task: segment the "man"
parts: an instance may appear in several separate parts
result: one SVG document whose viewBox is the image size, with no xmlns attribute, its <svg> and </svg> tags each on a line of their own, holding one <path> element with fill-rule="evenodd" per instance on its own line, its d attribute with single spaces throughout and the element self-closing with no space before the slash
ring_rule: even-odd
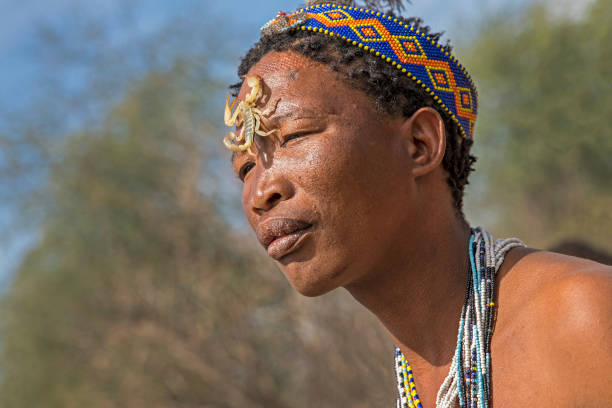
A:
<svg viewBox="0 0 612 408">
<path fill-rule="evenodd" d="M 591 261 L 526 248 L 517 240 L 493 241 L 483 229 L 470 229 L 462 214 L 462 192 L 475 159 L 470 155 L 477 104 L 475 88 L 467 73 L 450 54 L 450 47 L 438 44 L 439 35 L 431 34 L 417 22 L 372 10 L 353 7 L 351 2 L 314 3 L 292 14 L 281 13 L 262 29 L 262 38 L 243 60 L 238 74 L 243 78 L 236 101 L 226 109 L 226 124 L 238 126 L 224 141 L 234 151 L 233 164 L 237 176 L 244 182 L 242 205 L 247 218 L 262 244 L 298 292 L 313 297 L 343 286 L 379 319 L 397 344 L 398 406 L 601 407 L 612 405 L 612 382 L 608 369 L 612 364 L 612 269 Z"/>
</svg>

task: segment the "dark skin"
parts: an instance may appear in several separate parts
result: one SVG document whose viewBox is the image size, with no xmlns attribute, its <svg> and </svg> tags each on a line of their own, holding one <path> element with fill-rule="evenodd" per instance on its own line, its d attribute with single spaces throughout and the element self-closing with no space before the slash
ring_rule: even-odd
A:
<svg viewBox="0 0 612 408">
<path fill-rule="evenodd" d="M 468 266 L 467 247 L 469 228 L 453 206 L 446 173 L 441 164 L 445 146 L 445 127 L 437 111 L 424 107 L 408 118 L 378 113 L 370 97 L 346 84 L 337 73 L 302 56 L 288 52 L 267 54 L 249 73 L 263 79 L 264 96 L 257 106 L 263 109 L 278 101 L 277 109 L 261 122 L 264 129 L 280 129 L 268 137 L 256 137 L 252 155 L 237 152 L 232 162 L 237 175 L 244 179 L 242 202 L 247 219 L 257 234 L 276 221 L 290 219 L 311 225 L 290 249 L 281 253 L 268 250 L 295 289 L 306 296 L 317 296 L 342 286 L 379 319 L 412 365 L 423 406 L 435 407 L 436 394 L 449 369 L 456 342 L 458 322 L 463 301 Z M 612 268 L 586 260 L 525 248 L 511 250 L 499 271 L 497 293 L 498 317 L 492 342 L 493 404 L 497 407 L 537 406 L 542 407 L 605 407 L 612 402 L 612 384 L 609 369 L 612 365 Z M 244 84 L 238 97 L 240 101 L 251 90 Z"/>
</svg>

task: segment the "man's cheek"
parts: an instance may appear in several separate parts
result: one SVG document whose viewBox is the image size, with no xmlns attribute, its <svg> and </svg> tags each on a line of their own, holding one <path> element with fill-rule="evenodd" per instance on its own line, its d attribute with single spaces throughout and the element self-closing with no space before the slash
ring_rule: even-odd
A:
<svg viewBox="0 0 612 408">
<path fill-rule="evenodd" d="M 254 228 L 255 223 L 254 214 L 250 211 L 250 207 L 251 187 L 249 183 L 245 183 L 243 186 L 242 199 L 242 208 L 246 218 L 250 225 Z"/>
</svg>

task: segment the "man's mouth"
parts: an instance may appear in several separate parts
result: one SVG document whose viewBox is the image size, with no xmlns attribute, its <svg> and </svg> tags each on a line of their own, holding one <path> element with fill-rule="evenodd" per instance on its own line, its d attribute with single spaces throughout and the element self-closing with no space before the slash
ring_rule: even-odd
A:
<svg viewBox="0 0 612 408">
<path fill-rule="evenodd" d="M 286 218 L 273 218 L 263 221 L 257 228 L 256 233 L 260 242 L 266 249 L 269 256 L 277 260 L 288 254 L 297 248 L 304 238 L 312 228 L 313 224 L 303 221 Z"/>
</svg>

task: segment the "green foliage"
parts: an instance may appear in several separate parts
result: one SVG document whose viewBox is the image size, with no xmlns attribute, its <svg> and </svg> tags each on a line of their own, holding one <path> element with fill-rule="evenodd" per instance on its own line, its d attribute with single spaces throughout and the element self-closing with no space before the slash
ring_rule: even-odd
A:
<svg viewBox="0 0 612 408">
<path fill-rule="evenodd" d="M 612 128 L 609 123 L 612 112 L 612 2 L 600 0 L 594 3 L 584 20 L 554 20 L 547 13 L 546 9 L 536 5 L 520 20 L 501 18 L 488 23 L 466 62 L 479 86 L 481 104 L 476 134 L 476 152 L 480 159 L 474 184 L 485 183 L 486 196 L 480 207 L 493 209 L 498 219 L 496 229 L 504 234 L 517 234 L 532 245 L 545 246 L 564 238 L 578 238 L 607 249 L 612 249 L 609 238 L 612 227 L 612 159 Z"/>
</svg>

